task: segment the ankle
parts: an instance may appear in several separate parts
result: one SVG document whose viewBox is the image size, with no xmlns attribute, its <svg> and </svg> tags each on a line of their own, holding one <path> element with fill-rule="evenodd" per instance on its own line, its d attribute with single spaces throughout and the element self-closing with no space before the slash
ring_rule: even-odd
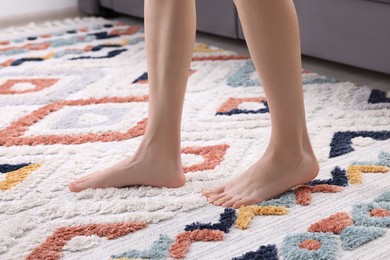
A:
<svg viewBox="0 0 390 260">
<path fill-rule="evenodd" d="M 267 163 L 277 163 L 281 167 L 287 167 L 290 169 L 304 169 L 305 175 L 307 178 L 305 182 L 311 181 L 313 179 L 318 175 L 319 169 L 319 164 L 314 152 L 305 150 L 298 147 L 290 147 L 280 148 L 269 146 L 264 154 L 263 158 L 258 161 L 259 163 L 265 159 Z"/>
<path fill-rule="evenodd" d="M 284 158 L 289 158 L 299 160 L 304 158 L 302 157 L 308 156 L 315 157 L 315 155 L 311 145 L 310 139 L 306 131 L 302 138 L 297 138 L 299 137 L 281 140 L 284 138 L 273 138 L 271 135 L 271 139 L 267 148 L 271 154 L 273 154 L 276 156 L 280 156 Z"/>
<path fill-rule="evenodd" d="M 304 155 L 305 151 L 301 141 L 297 140 L 294 142 L 288 142 L 280 141 L 279 139 L 275 140 L 276 139 L 272 138 L 271 139 L 266 150 L 266 154 L 268 154 L 271 156 L 275 157 L 279 157 L 288 159 L 289 158 L 297 160 L 302 159 Z"/>
<path fill-rule="evenodd" d="M 148 144 L 153 144 L 176 145 L 180 145 L 181 137 L 181 128 L 179 123 L 179 125 L 167 123 L 171 121 L 167 120 L 160 122 L 152 121 L 148 119 L 147 127 L 143 139 L 143 143 Z"/>
<path fill-rule="evenodd" d="M 145 135 L 142 140 L 137 152 L 137 154 L 157 156 L 160 157 L 171 158 L 179 161 L 181 152 L 180 141 L 174 138 L 170 137 L 166 137 L 159 135 Z"/>
</svg>

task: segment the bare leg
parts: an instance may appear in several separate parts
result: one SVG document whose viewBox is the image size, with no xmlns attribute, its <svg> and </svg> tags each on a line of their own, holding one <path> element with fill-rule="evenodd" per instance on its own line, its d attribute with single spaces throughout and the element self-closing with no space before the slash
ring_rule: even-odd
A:
<svg viewBox="0 0 390 260">
<path fill-rule="evenodd" d="M 185 91 L 194 47 L 196 32 L 195 0 L 145 0 L 145 30 L 146 50 L 149 81 L 149 110 L 147 130 L 143 139 L 136 153 L 131 157 L 127 158 L 108 169 L 88 175 L 69 184 L 69 190 L 77 192 L 90 188 L 123 187 L 133 185 L 145 185 L 161 187 L 179 187 L 184 185 L 185 177 L 182 171 L 180 152 L 180 141 L 181 117 Z"/>
<path fill-rule="evenodd" d="M 263 156 L 244 173 L 226 184 L 211 190 L 202 191 L 209 201 L 217 205 L 237 208 L 243 205 L 258 203 L 277 196 L 291 188 L 309 181 L 317 176 L 319 169 L 318 163 L 311 146 L 306 126 L 302 87 L 301 64 L 299 30 L 295 9 L 292 0 L 234 0 L 243 28 L 244 33 L 250 53 L 257 71 L 262 81 L 271 112 L 272 130 L 270 142 Z"/>
</svg>

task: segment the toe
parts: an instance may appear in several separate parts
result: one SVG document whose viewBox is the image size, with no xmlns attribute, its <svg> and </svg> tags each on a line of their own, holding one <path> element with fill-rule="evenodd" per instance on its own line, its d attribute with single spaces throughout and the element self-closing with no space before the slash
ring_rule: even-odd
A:
<svg viewBox="0 0 390 260">
<path fill-rule="evenodd" d="M 227 196 L 225 195 L 227 194 L 224 193 L 215 195 L 209 197 L 208 200 L 210 203 L 213 203 L 217 200 L 222 199 L 220 198 Z"/>
<path fill-rule="evenodd" d="M 81 191 L 92 187 L 92 184 L 89 176 L 85 176 L 81 178 L 70 183 L 69 183 L 68 187 L 70 191 L 75 192 L 79 192 Z"/>
<path fill-rule="evenodd" d="M 212 189 L 207 189 L 203 191 L 202 190 L 202 194 L 205 196 L 209 196 L 207 197 L 214 195 L 219 194 L 223 192 L 224 192 L 224 186 L 220 186 Z"/>
<path fill-rule="evenodd" d="M 253 200 L 248 198 L 245 198 L 238 200 L 231 206 L 236 209 L 237 209 L 241 207 L 242 206 L 253 205 L 251 204 L 257 203 Z"/>
<path fill-rule="evenodd" d="M 76 181 L 69 183 L 68 187 L 71 192 L 80 192 L 81 190 L 79 186 L 79 183 Z"/>
<path fill-rule="evenodd" d="M 206 196 L 212 193 L 212 189 L 204 189 L 206 190 L 202 190 L 202 195 L 205 196 Z"/>
<path fill-rule="evenodd" d="M 225 208 L 229 207 L 232 207 L 239 199 L 240 198 L 236 198 L 234 197 L 230 199 L 221 205 L 223 207 L 227 207 Z"/>
<path fill-rule="evenodd" d="M 227 195 L 213 202 L 213 204 L 217 206 L 221 206 L 222 205 L 228 201 L 233 197 L 231 196 Z"/>
<path fill-rule="evenodd" d="M 73 181 L 70 183 L 80 183 L 85 181 L 89 179 L 90 176 L 88 175 L 86 176 L 84 176 Z"/>
</svg>

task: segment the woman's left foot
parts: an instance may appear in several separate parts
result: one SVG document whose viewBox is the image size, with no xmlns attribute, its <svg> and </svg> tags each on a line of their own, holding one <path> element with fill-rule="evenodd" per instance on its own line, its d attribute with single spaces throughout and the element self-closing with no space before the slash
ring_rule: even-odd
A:
<svg viewBox="0 0 390 260">
<path fill-rule="evenodd" d="M 268 148 L 264 155 L 244 173 L 234 179 L 219 187 L 209 190 L 205 190 L 201 193 L 207 197 L 209 202 L 218 206 L 238 208 L 245 205 L 257 204 L 280 195 L 293 187 L 306 183 L 312 180 L 318 175 L 319 169 L 319 165 L 315 156 L 310 148 L 307 152 L 297 153 L 288 153 L 285 151 L 279 152 L 273 152 Z"/>
</svg>

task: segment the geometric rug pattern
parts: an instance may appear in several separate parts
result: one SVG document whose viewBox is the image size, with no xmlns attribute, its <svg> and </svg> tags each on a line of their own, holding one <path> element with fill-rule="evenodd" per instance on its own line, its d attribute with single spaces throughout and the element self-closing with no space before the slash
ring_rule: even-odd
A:
<svg viewBox="0 0 390 260">
<path fill-rule="evenodd" d="M 0 259 L 261 259 L 390 259 L 390 103 L 390 93 L 330 78 L 302 69 L 303 86 L 309 132 L 321 169 L 317 179 L 258 205 L 245 206 L 237 210 L 210 205 L 199 193 L 205 188 L 214 187 L 240 174 L 262 155 L 270 135 L 270 112 L 261 81 L 257 75 L 250 57 L 199 42 L 195 43 L 184 107 L 182 131 L 182 159 L 187 181 L 184 187 L 174 189 L 139 186 L 119 189 L 111 188 L 72 193 L 66 188 L 69 181 L 109 166 L 133 153 L 141 141 L 147 121 L 148 93 L 148 79 L 143 28 L 98 18 L 84 18 L 0 31 Z"/>
</svg>

